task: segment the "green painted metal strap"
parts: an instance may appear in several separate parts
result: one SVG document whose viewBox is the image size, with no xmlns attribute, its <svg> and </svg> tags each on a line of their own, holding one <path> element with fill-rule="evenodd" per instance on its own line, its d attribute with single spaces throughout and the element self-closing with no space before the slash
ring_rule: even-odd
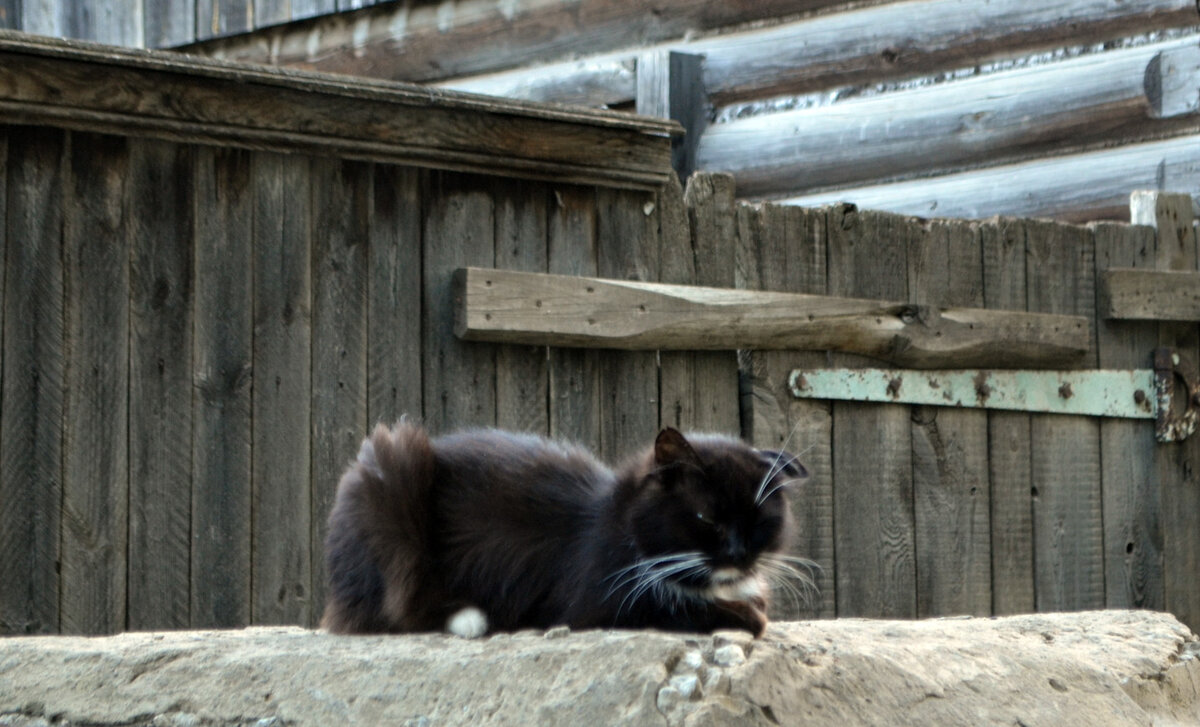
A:
<svg viewBox="0 0 1200 727">
<path fill-rule="evenodd" d="M 793 369 L 788 382 L 794 397 L 804 398 L 993 409 L 1058 414 L 1156 420 L 1156 437 L 1160 442 L 1181 441 L 1195 431 L 1200 413 L 1200 388 L 1194 367 L 1174 350 L 1163 348 L 1155 351 L 1155 368 L 1142 370 L 1079 370 L 1055 371 L 1009 370 L 917 370 L 857 368 Z M 1176 380 L 1183 382 L 1182 395 L 1177 396 Z"/>
</svg>

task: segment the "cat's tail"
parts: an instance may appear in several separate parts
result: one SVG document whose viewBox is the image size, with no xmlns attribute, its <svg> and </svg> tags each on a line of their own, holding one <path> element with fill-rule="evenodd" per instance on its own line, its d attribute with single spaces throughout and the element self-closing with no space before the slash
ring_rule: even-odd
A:
<svg viewBox="0 0 1200 727">
<path fill-rule="evenodd" d="M 426 630 L 440 628 L 413 595 L 435 590 L 428 581 L 434 574 L 430 563 L 434 456 L 428 435 L 418 426 L 403 419 L 391 428 L 380 424 L 362 444 L 358 456 L 339 482 L 335 503 L 329 519 L 329 533 L 326 543 L 326 563 L 330 589 L 322 626 L 335 633 Z"/>
</svg>

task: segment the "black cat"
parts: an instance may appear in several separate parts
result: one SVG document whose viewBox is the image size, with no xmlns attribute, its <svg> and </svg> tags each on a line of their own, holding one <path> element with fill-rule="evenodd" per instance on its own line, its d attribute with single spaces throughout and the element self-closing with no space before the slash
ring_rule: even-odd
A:
<svg viewBox="0 0 1200 727">
<path fill-rule="evenodd" d="M 552 626 L 646 628 L 707 632 L 720 628 L 745 629 L 758 636 L 765 630 L 769 580 L 804 577 L 792 564 L 804 562 L 781 554 L 790 540 L 791 515 L 781 489 L 808 475 L 791 454 L 756 450 L 735 439 L 713 435 L 685 435 L 665 428 L 651 447 L 615 473 L 580 448 L 533 436 L 487 429 L 466 431 L 431 440 L 419 426 L 403 421 L 390 429 L 381 425 L 364 442 L 356 460 L 340 481 L 325 550 L 331 589 L 322 626 L 339 633 L 447 630 L 461 636 Z"/>
</svg>

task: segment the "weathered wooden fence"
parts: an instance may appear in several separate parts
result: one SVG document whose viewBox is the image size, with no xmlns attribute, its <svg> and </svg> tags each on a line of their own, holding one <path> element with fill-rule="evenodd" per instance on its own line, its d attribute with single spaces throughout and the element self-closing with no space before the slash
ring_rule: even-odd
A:
<svg viewBox="0 0 1200 727">
<path fill-rule="evenodd" d="M 806 606 L 782 602 L 779 616 L 915 616 L 1113 607 L 1167 608 L 1196 628 L 1200 616 L 1200 486 L 1193 471 L 1200 442 L 1157 445 L 1149 422 L 907 406 L 798 401 L 784 387 L 792 367 L 870 365 L 871 360 L 838 352 L 631 351 L 467 342 L 454 335 L 453 273 L 465 266 L 914 302 L 925 305 L 1079 314 L 1093 320 L 1085 367 L 1146 368 L 1155 345 L 1171 345 L 1196 357 L 1200 344 L 1196 323 L 1114 322 L 1098 316 L 1097 273 L 1114 266 L 1196 270 L 1197 251 L 1189 217 L 1151 227 L 1107 223 L 1084 226 L 1012 219 L 969 222 L 916 219 L 839 205 L 818 209 L 737 204 L 729 178 L 698 175 L 685 192 L 669 181 L 668 125 L 607 114 L 571 113 L 308 76 L 40 43 L 5 35 L 0 44 L 0 261 L 0 377 L 0 631 L 11 633 L 314 623 L 322 606 L 322 528 L 336 479 L 371 423 L 415 412 L 436 432 L 468 424 L 494 424 L 580 440 L 612 460 L 647 442 L 661 425 L 741 433 L 761 446 L 789 443 L 815 474 L 793 499 L 801 527 L 797 551 L 821 563 L 820 598 Z M 436 137 L 403 137 L 427 113 Z"/>
</svg>

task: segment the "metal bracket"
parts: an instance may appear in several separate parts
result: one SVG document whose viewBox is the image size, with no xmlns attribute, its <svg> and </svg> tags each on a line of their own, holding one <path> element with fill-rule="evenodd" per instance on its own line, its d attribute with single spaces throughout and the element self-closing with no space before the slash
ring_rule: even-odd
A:
<svg viewBox="0 0 1200 727">
<path fill-rule="evenodd" d="M 1059 371 L 1004 370 L 946 370 L 938 371 L 887 369 L 797 369 L 790 372 L 789 385 L 795 397 L 1007 410 L 1047 413 L 1156 420 L 1156 439 L 1160 442 L 1182 441 L 1196 430 L 1200 417 L 1200 384 L 1190 361 L 1171 348 L 1156 349 L 1153 370 L 1081 370 Z M 1182 382 L 1186 395 L 1185 403 L 1177 395 L 1177 380 Z"/>
</svg>

